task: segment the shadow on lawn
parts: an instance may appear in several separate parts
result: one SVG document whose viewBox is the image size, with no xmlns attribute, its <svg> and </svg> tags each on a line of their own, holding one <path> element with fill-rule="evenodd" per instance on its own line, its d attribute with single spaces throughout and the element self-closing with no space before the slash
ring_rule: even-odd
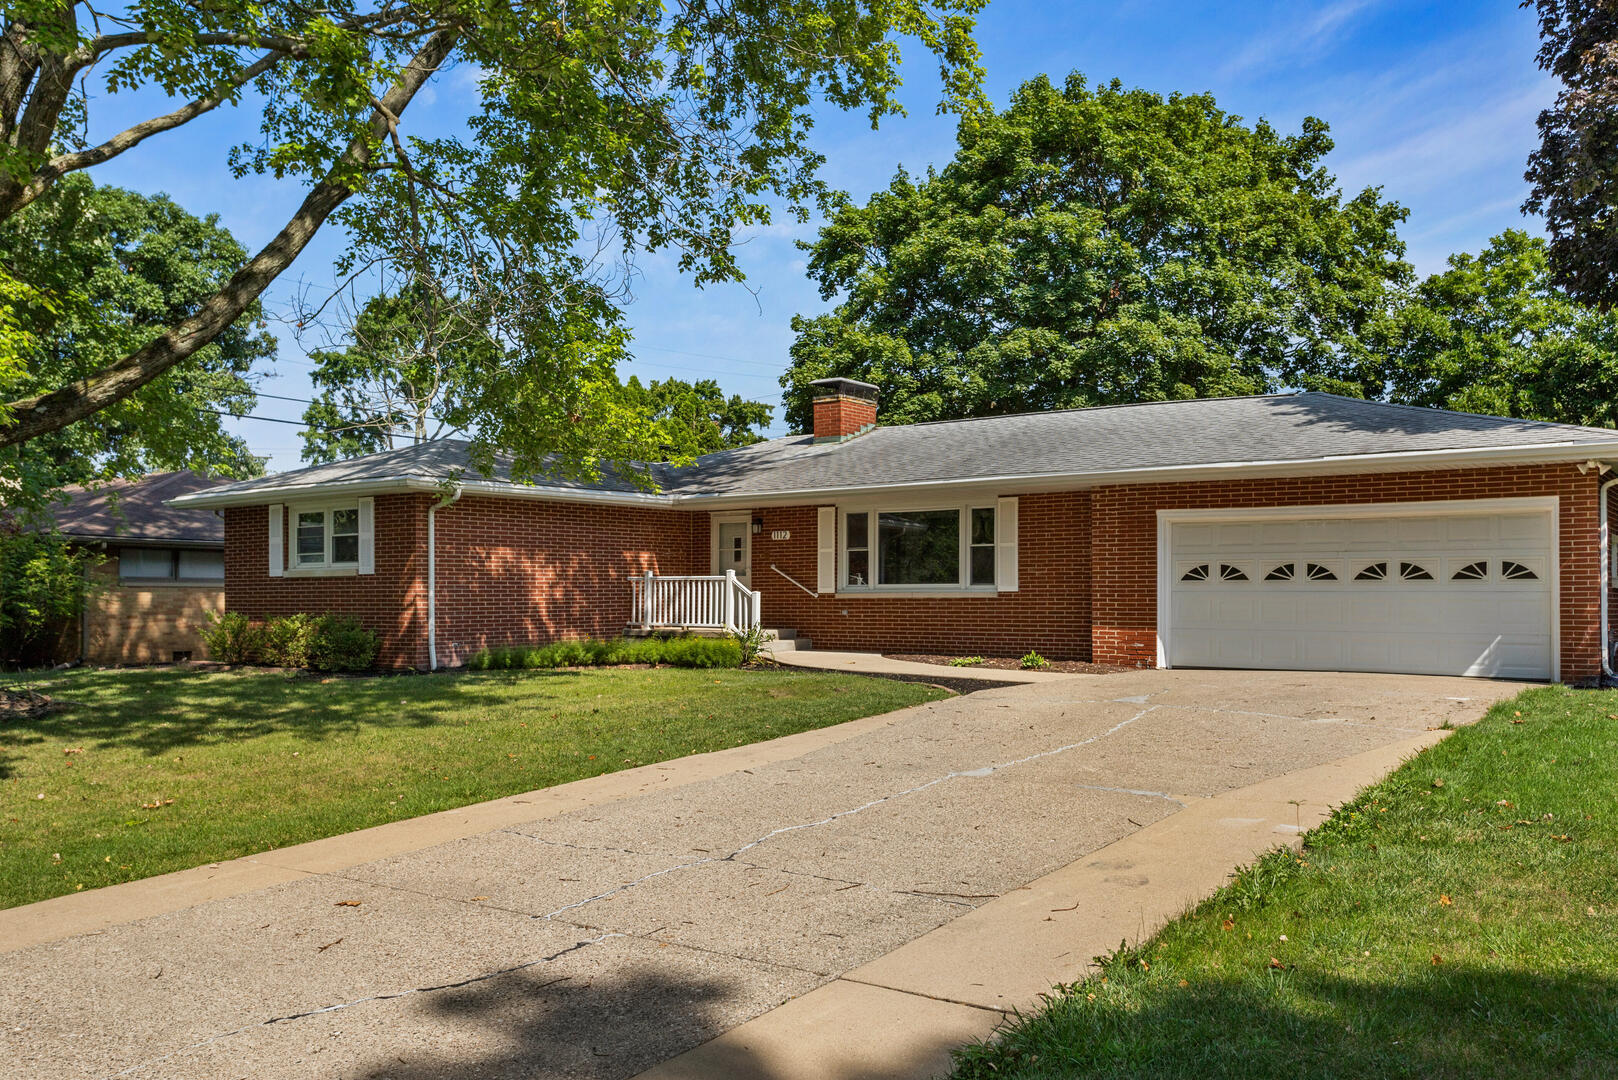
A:
<svg viewBox="0 0 1618 1080">
<path fill-rule="evenodd" d="M 200 672 L 168 669 L 75 673 L 37 681 L 63 706 L 38 717 L 7 722 L 0 730 L 0 755 L 52 737 L 158 755 L 191 746 L 289 732 L 314 741 L 361 727 L 428 727 L 444 721 L 446 709 L 463 712 L 518 704 L 509 687 L 522 681 L 521 705 L 539 710 L 550 705 L 545 683 L 577 681 L 579 671 L 540 671 L 339 677 L 230 672 Z M 10 775 L 5 756 L 0 756 L 0 778 Z"/>
<path fill-rule="evenodd" d="M 1175 989 L 1154 986 L 1126 1007 L 1103 1001 L 1090 1006 L 1084 995 L 1101 987 L 1090 984 L 1005 1036 L 1002 1045 L 969 1049 L 954 1076 L 960 1080 L 1037 1076 L 1107 1077 L 1164 1076 L 1238 1080 L 1298 1080 L 1399 1077 L 1466 1080 L 1537 1080 L 1549 1076 L 1595 1080 L 1618 1075 L 1618 982 L 1614 978 L 1561 972 L 1496 971 L 1439 965 L 1402 982 L 1362 981 L 1285 970 L 1260 980 L 1226 981 Z"/>
</svg>

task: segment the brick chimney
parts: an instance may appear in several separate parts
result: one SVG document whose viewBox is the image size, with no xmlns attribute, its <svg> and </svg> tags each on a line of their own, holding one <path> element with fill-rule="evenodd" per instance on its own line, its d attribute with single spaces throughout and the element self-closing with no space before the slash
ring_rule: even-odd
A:
<svg viewBox="0 0 1618 1080">
<path fill-rule="evenodd" d="M 815 444 L 847 441 L 875 428 L 877 420 L 877 387 L 871 384 L 844 378 L 813 380 L 813 435 Z"/>
</svg>

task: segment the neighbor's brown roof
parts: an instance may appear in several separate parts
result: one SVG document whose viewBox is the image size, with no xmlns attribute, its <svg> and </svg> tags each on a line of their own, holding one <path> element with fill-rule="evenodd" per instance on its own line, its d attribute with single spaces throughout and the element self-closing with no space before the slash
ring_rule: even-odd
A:
<svg viewBox="0 0 1618 1080">
<path fill-rule="evenodd" d="M 55 510 L 54 517 L 60 530 L 71 538 L 85 540 L 117 540 L 141 543 L 172 543 L 200 547 L 224 547 L 223 519 L 212 510 L 167 506 L 167 500 L 230 483 L 229 478 L 204 476 L 188 470 L 151 474 L 138 480 L 113 480 L 90 489 L 75 486 L 65 489 L 71 501 Z"/>
</svg>

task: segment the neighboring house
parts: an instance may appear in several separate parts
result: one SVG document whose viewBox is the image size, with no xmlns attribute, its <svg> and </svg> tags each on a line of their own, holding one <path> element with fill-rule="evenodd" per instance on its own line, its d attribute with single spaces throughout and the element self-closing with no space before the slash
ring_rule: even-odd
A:
<svg viewBox="0 0 1618 1080">
<path fill-rule="evenodd" d="M 458 664 L 483 646 L 617 632 L 646 620 L 645 574 L 655 573 L 652 623 L 711 623 L 725 582 L 666 579 L 731 571 L 757 591 L 764 626 L 793 629 L 830 648 L 1044 656 L 1115 664 L 1392 671 L 1587 681 L 1602 671 L 1603 475 L 1618 456 L 1618 432 L 1380 404 L 1317 393 L 1158 403 L 879 428 L 874 387 L 842 379 L 816 383 L 815 432 L 714 454 L 685 467 L 652 466 L 655 494 L 626 482 L 518 484 L 469 474 L 464 443 L 434 443 L 196 492 L 175 504 L 224 510 L 228 606 L 255 617 L 324 610 L 355 613 L 382 634 L 382 663 L 419 668 Z"/>
<path fill-rule="evenodd" d="M 75 487 L 67 489 L 70 500 L 53 514 L 59 531 L 77 545 L 92 548 L 106 556 L 87 570 L 95 585 L 78 624 L 65 630 L 57 656 L 98 665 L 166 663 L 205 656 L 198 632 L 209 614 L 224 611 L 224 528 L 222 518 L 212 510 L 167 505 L 169 500 L 217 488 L 226 481 L 182 471 L 148 475 L 137 481 L 115 480 L 90 489 Z"/>
</svg>

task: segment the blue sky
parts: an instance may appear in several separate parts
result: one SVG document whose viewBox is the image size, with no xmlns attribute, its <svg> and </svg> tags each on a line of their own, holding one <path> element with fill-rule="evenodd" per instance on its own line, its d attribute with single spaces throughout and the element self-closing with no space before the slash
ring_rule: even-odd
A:
<svg viewBox="0 0 1618 1080">
<path fill-rule="evenodd" d="M 1241 0 L 1115 0 L 1110 3 L 991 0 L 979 21 L 988 90 L 1000 105 L 1018 83 L 1043 72 L 1059 80 L 1071 71 L 1159 91 L 1211 91 L 1224 109 L 1292 132 L 1311 114 L 1329 122 L 1337 146 L 1327 162 L 1347 192 L 1374 184 L 1411 211 L 1402 233 L 1419 274 L 1441 270 L 1449 253 L 1476 250 L 1508 226 L 1539 227 L 1520 215 L 1525 159 L 1535 143 L 1534 116 L 1555 97 L 1555 85 L 1535 67 L 1536 21 L 1512 0 Z M 664 256 L 643 256 L 628 315 L 636 357 L 624 375 L 717 379 L 728 390 L 777 405 L 795 314 L 825 310 L 794 241 L 814 237 L 814 226 L 782 223 L 749 235 L 741 255 L 748 283 L 695 289 Z M 224 164 L 227 148 L 257 132 L 253 113 L 221 111 L 179 133 L 157 137 L 95 173 L 99 182 L 170 195 L 195 214 L 214 213 L 251 250 L 270 239 L 302 196 L 302 189 L 267 178 L 232 180 Z M 950 160 L 954 147 L 954 121 L 934 114 L 939 88 L 930 58 L 914 51 L 902 97 L 910 113 L 872 132 L 864 118 L 823 110 L 816 123 L 829 181 L 860 199 L 883 187 L 901 164 L 915 173 Z M 297 291 L 329 285 L 342 234 L 328 229 L 266 296 L 271 313 L 285 313 Z M 297 467 L 301 444 L 292 425 L 241 420 L 229 422 L 275 470 Z M 406 116 L 416 124 L 447 123 L 472 103 L 466 74 L 449 73 Z M 308 365 L 290 333 L 278 328 L 282 353 L 259 388 L 267 394 L 309 397 Z M 115 95 L 92 103 L 93 131 L 140 119 L 154 102 Z M 263 399 L 257 414 L 296 420 L 303 405 Z"/>
</svg>

